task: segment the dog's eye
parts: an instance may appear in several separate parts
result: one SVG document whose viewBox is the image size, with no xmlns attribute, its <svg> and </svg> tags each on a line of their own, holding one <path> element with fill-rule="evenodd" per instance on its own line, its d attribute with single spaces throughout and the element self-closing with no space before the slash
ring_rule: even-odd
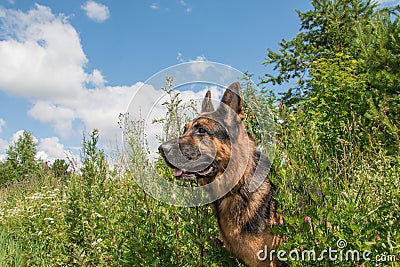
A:
<svg viewBox="0 0 400 267">
<path fill-rule="evenodd" d="M 197 132 L 202 135 L 206 134 L 207 132 L 204 128 L 200 127 L 197 129 Z"/>
</svg>

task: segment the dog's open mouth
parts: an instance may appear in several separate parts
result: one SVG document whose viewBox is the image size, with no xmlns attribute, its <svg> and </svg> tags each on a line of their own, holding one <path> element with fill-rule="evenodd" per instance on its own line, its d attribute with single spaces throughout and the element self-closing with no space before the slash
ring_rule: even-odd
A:
<svg viewBox="0 0 400 267">
<path fill-rule="evenodd" d="M 194 181 L 199 178 L 210 177 L 216 174 L 216 167 L 212 164 L 200 171 L 194 172 L 187 171 L 182 169 L 175 168 L 174 171 L 174 175 L 177 180 L 184 181 Z"/>
</svg>

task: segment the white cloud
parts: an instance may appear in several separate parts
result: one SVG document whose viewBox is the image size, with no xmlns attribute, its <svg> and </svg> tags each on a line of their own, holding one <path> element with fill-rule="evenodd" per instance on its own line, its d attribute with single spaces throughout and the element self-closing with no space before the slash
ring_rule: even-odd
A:
<svg viewBox="0 0 400 267">
<path fill-rule="evenodd" d="M 159 9 L 159 5 L 156 3 L 152 3 L 150 6 L 151 9 L 155 10 Z"/>
<path fill-rule="evenodd" d="M 32 108 L 28 111 L 28 115 L 35 119 L 45 123 L 52 123 L 55 130 L 60 136 L 65 137 L 69 137 L 73 132 L 72 123 L 75 118 L 75 113 L 73 109 L 51 103 L 46 101 L 37 101 Z"/>
<path fill-rule="evenodd" d="M 77 101 L 73 107 L 77 115 L 83 122 L 88 130 L 90 131 L 95 128 L 100 130 L 100 135 L 109 139 L 114 140 L 117 135 L 120 135 L 120 131 L 118 127 L 118 117 L 120 113 L 124 113 L 131 99 L 134 94 L 143 83 L 138 83 L 132 86 L 122 86 L 106 87 L 99 89 L 87 90 L 82 98 L 78 101 Z"/>
<path fill-rule="evenodd" d="M 9 143 L 5 140 L 0 138 L 0 151 L 6 151 L 8 149 L 9 145 Z"/>
<path fill-rule="evenodd" d="M 0 138 L 0 152 L 3 153 L 8 149 L 9 145 L 8 141 L 4 140 L 5 139 Z M 2 129 L 5 124 L 6 124 L 4 120 L 5 119 L 0 118 L 0 134 L 2 131 Z M 6 156 L 5 154 L 0 154 L 0 162 L 3 162 L 5 160 Z"/>
<path fill-rule="evenodd" d="M 99 70 L 95 69 L 96 70 L 93 70 L 92 74 L 89 74 L 87 78 L 87 82 L 93 84 L 94 86 L 99 88 L 104 87 L 105 83 L 107 82 L 104 78 L 102 74 Z"/>
<path fill-rule="evenodd" d="M 98 3 L 94 1 L 87 1 L 86 4 L 81 7 L 82 9 L 86 11 L 86 15 L 91 19 L 94 21 L 98 22 L 102 22 L 108 19 L 110 16 L 109 8 L 106 5 Z"/>
<path fill-rule="evenodd" d="M 184 62 L 184 60 L 181 52 L 178 52 L 178 54 L 176 58 L 179 62 Z"/>
<path fill-rule="evenodd" d="M 0 118 L 0 132 L 1 134 L 3 130 L 3 126 L 4 127 L 6 123 L 4 119 Z"/>
<path fill-rule="evenodd" d="M 26 13 L 13 10 L 0 8 L 1 19 L 0 30 L 2 30 L 3 39 L 0 43 L 0 89 L 9 93 L 25 97 L 52 99 L 53 98 L 74 98 L 81 89 L 87 77 L 84 69 L 87 59 L 82 49 L 79 36 L 75 29 L 69 24 L 63 15 L 54 16 L 49 8 L 36 4 L 35 8 Z"/>
<path fill-rule="evenodd" d="M 378 0 L 376 1 L 379 5 L 380 3 L 383 7 L 392 6 L 400 5 L 400 0 Z"/>
<path fill-rule="evenodd" d="M 190 66 L 191 70 L 195 73 L 200 73 L 204 72 L 207 68 L 211 66 L 212 65 L 208 62 L 207 61 L 206 63 L 207 59 L 204 55 L 200 55 L 198 56 L 194 59 L 186 59 L 184 58 L 182 53 L 180 52 L 178 52 L 176 59 L 180 62 L 182 63 L 187 62 L 192 62 L 197 64 L 191 64 Z"/>
<path fill-rule="evenodd" d="M 38 5 L 26 13 L 9 9 L 0 8 L 0 29 L 3 29 L 4 40 L 0 42 L 0 90 L 29 99 L 33 103 L 33 107 L 28 111 L 28 115 L 43 123 L 50 123 L 58 134 L 62 137 L 68 137 L 74 132 L 73 125 L 73 120 L 82 120 L 89 132 L 93 128 L 106 129 L 106 134 L 111 132 L 111 125 L 116 125 L 115 120 L 120 112 L 124 112 L 132 93 L 132 87 L 105 87 L 106 81 L 100 71 L 95 69 L 90 73 L 85 72 L 84 68 L 88 61 L 83 51 L 80 39 L 75 29 L 71 26 L 63 15 L 54 15 L 48 7 Z M 88 89 L 84 87 L 90 84 L 96 89 Z M 97 126 L 95 122 L 99 122 L 101 127 Z"/>
<path fill-rule="evenodd" d="M 195 64 L 191 64 L 190 67 L 191 72 L 197 77 L 200 77 L 208 68 L 213 66 L 213 64 L 209 62 L 205 61 L 207 60 L 205 56 L 203 55 L 199 55 L 201 56 L 197 56 L 195 60 L 189 60 Z"/>
<path fill-rule="evenodd" d="M 39 143 L 38 148 L 37 158 L 39 158 L 43 160 L 48 160 L 53 161 L 56 159 L 66 159 L 67 153 L 67 152 L 64 147 L 64 145 L 60 143 L 58 137 L 50 137 L 48 138 L 41 138 Z"/>
<path fill-rule="evenodd" d="M 7 157 L 6 154 L 3 154 L 8 150 L 9 144 L 10 146 L 9 142 L 1 138 L 0 139 L 0 162 L 4 162 L 4 161 L 6 158 Z"/>
<path fill-rule="evenodd" d="M 181 0 L 177 2 L 177 7 L 183 8 L 183 10 L 187 13 L 191 13 L 193 9 L 192 7 L 188 5 L 186 1 Z M 160 7 L 160 4 L 156 2 L 152 2 L 149 7 L 153 10 L 160 10 L 165 11 L 167 12 L 171 10 L 171 7 L 164 7 L 165 5 Z"/>
<path fill-rule="evenodd" d="M 188 6 L 187 2 L 183 0 L 180 0 L 179 2 L 181 6 L 185 8 L 185 12 L 188 13 L 192 12 L 192 7 Z"/>
<path fill-rule="evenodd" d="M 28 112 L 31 117 L 43 123 L 51 123 L 56 132 L 62 137 L 68 137 L 74 133 L 73 124 L 73 120 L 79 120 L 83 122 L 87 132 L 95 128 L 100 130 L 100 135 L 106 139 L 113 139 L 119 134 L 118 121 L 118 115 L 125 112 L 130 100 L 135 92 L 143 83 L 138 83 L 132 86 L 125 86 L 103 87 L 85 90 L 79 97 L 73 101 L 54 102 L 44 101 L 37 101 L 34 105 Z"/>
<path fill-rule="evenodd" d="M 179 64 L 170 72 L 166 71 L 164 77 L 169 76 L 174 77 L 174 81 L 178 83 L 184 81 L 184 83 L 202 80 L 205 81 L 212 81 L 219 84 L 227 86 L 231 83 L 243 77 L 243 73 L 238 70 L 226 65 L 218 63 L 208 61 L 204 55 L 200 55 L 193 59 L 186 59 L 181 52 L 178 52 L 176 59 L 183 64 Z"/>
<path fill-rule="evenodd" d="M 195 60 L 191 60 L 194 61 L 206 61 L 207 60 L 205 56 L 203 55 L 199 55 L 201 56 L 197 56 Z"/>
</svg>

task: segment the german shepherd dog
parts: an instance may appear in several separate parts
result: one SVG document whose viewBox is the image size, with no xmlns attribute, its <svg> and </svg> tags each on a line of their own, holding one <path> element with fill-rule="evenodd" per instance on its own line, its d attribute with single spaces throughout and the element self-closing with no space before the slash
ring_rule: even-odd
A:
<svg viewBox="0 0 400 267">
<path fill-rule="evenodd" d="M 225 91 L 219 107 L 215 110 L 212 103 L 210 90 L 207 92 L 202 104 L 202 110 L 200 115 L 186 124 L 183 135 L 160 145 L 159 150 L 165 161 L 174 171 L 175 178 L 179 180 L 198 180 L 199 186 L 211 185 L 206 193 L 215 199 L 212 203 L 217 219 L 220 233 L 227 250 L 249 266 L 277 266 L 277 259 L 262 261 L 258 260 L 259 251 L 267 247 L 269 251 L 281 243 L 281 238 L 272 234 L 266 230 L 267 225 L 272 225 L 281 221 L 281 217 L 276 213 L 276 206 L 273 196 L 275 187 L 267 177 L 267 172 L 271 166 L 268 158 L 257 150 L 254 138 L 246 130 L 243 122 L 244 116 L 243 100 L 240 95 L 240 84 L 236 82 L 230 85 Z"/>
</svg>

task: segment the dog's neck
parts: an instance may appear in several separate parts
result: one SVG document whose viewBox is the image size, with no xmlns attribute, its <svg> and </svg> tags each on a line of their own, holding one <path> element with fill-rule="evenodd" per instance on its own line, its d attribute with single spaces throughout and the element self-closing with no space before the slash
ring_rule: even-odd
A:
<svg viewBox="0 0 400 267">
<path fill-rule="evenodd" d="M 232 195 L 243 192 L 249 192 L 251 193 L 257 190 L 258 187 L 267 180 L 267 175 L 270 169 L 271 164 L 267 156 L 256 150 L 252 155 L 253 159 L 249 161 L 246 167 L 246 172 L 242 176 L 235 187 L 228 193 Z"/>
<path fill-rule="evenodd" d="M 271 164 L 267 156 L 258 151 L 254 151 L 253 155 L 251 157 L 248 161 L 245 171 L 239 179 L 239 177 L 232 179 L 238 181 L 236 185 L 232 189 L 228 191 L 220 201 L 217 200 L 213 205 L 220 205 L 221 201 L 227 198 L 238 196 L 242 198 L 244 202 L 247 202 L 251 196 L 256 193 L 259 187 L 266 183 L 274 190 L 275 186 L 271 183 L 267 177 L 267 175 L 271 167 Z M 225 176 L 224 179 L 228 179 Z"/>
</svg>

